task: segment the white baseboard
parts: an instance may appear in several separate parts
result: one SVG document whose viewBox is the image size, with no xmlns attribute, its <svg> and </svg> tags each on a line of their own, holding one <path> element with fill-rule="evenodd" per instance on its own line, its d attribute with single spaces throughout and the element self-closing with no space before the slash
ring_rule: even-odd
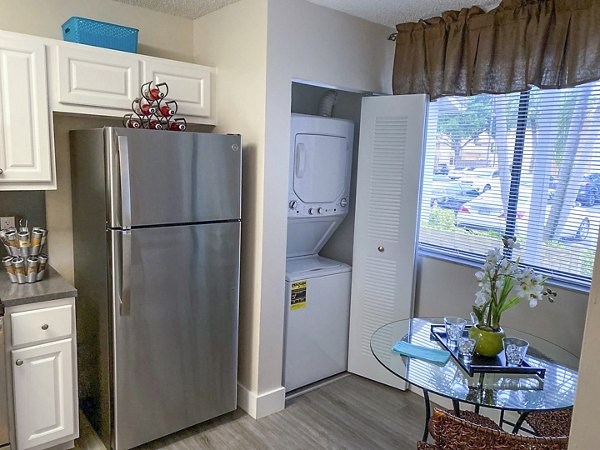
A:
<svg viewBox="0 0 600 450">
<path fill-rule="evenodd" d="M 257 394 L 249 390 L 244 386 L 238 382 L 238 406 L 255 419 L 259 419 L 282 410 L 285 408 L 285 388 L 282 386 L 278 388 L 261 394 Z"/>
</svg>

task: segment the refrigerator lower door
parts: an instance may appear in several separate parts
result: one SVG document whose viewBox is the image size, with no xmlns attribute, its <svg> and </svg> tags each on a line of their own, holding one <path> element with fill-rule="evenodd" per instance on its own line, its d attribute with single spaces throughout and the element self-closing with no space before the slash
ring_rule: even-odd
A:
<svg viewBox="0 0 600 450">
<path fill-rule="evenodd" d="M 110 231 L 113 257 L 112 272 L 113 305 L 114 411 L 113 445 L 116 450 L 128 449 L 236 409 L 238 296 L 239 292 L 239 252 L 240 222 L 223 223 L 136 229 L 129 231 Z"/>
</svg>

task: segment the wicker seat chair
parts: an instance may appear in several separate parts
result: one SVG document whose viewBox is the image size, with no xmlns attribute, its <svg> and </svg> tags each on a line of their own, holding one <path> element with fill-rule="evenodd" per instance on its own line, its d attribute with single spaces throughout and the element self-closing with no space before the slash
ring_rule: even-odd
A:
<svg viewBox="0 0 600 450">
<path fill-rule="evenodd" d="M 566 450 L 568 446 L 568 437 L 562 437 L 549 438 L 545 437 L 530 437 L 511 434 L 498 429 L 494 429 L 470 422 L 464 418 L 459 418 L 448 412 L 435 409 L 429 423 L 429 430 L 436 444 L 420 442 L 416 445 L 418 450 L 482 450 L 486 449 L 493 450 Z"/>
<path fill-rule="evenodd" d="M 572 414 L 572 408 L 567 409 L 552 411 L 533 412 L 528 414 L 525 420 L 537 436 L 548 437 L 568 436 L 570 431 Z"/>
</svg>

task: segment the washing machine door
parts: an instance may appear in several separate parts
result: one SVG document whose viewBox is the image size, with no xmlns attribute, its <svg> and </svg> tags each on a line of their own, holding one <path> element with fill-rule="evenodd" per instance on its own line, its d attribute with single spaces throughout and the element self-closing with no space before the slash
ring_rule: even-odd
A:
<svg viewBox="0 0 600 450">
<path fill-rule="evenodd" d="M 296 134 L 295 138 L 293 159 L 294 157 L 293 190 L 300 200 L 305 203 L 329 203 L 336 202 L 346 189 L 346 179 L 348 172 L 348 166 L 351 162 L 350 147 L 347 139 L 343 137 L 312 134 Z"/>
</svg>

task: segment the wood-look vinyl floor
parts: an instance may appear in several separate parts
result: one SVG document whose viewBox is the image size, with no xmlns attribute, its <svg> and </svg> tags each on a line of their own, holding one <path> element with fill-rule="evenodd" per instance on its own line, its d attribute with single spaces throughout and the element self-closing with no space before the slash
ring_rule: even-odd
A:
<svg viewBox="0 0 600 450">
<path fill-rule="evenodd" d="M 138 448 L 146 450 L 264 450 L 291 450 L 336 449 L 361 450 L 389 449 L 402 450 L 415 449 L 423 431 L 425 413 L 423 399 L 414 393 L 400 391 L 354 375 L 349 375 L 287 401 L 285 410 L 258 420 L 253 419 L 240 410 L 160 439 Z M 84 418 L 81 425 L 81 437 L 76 443 L 76 450 L 100 450 L 104 448 Z"/>
</svg>

